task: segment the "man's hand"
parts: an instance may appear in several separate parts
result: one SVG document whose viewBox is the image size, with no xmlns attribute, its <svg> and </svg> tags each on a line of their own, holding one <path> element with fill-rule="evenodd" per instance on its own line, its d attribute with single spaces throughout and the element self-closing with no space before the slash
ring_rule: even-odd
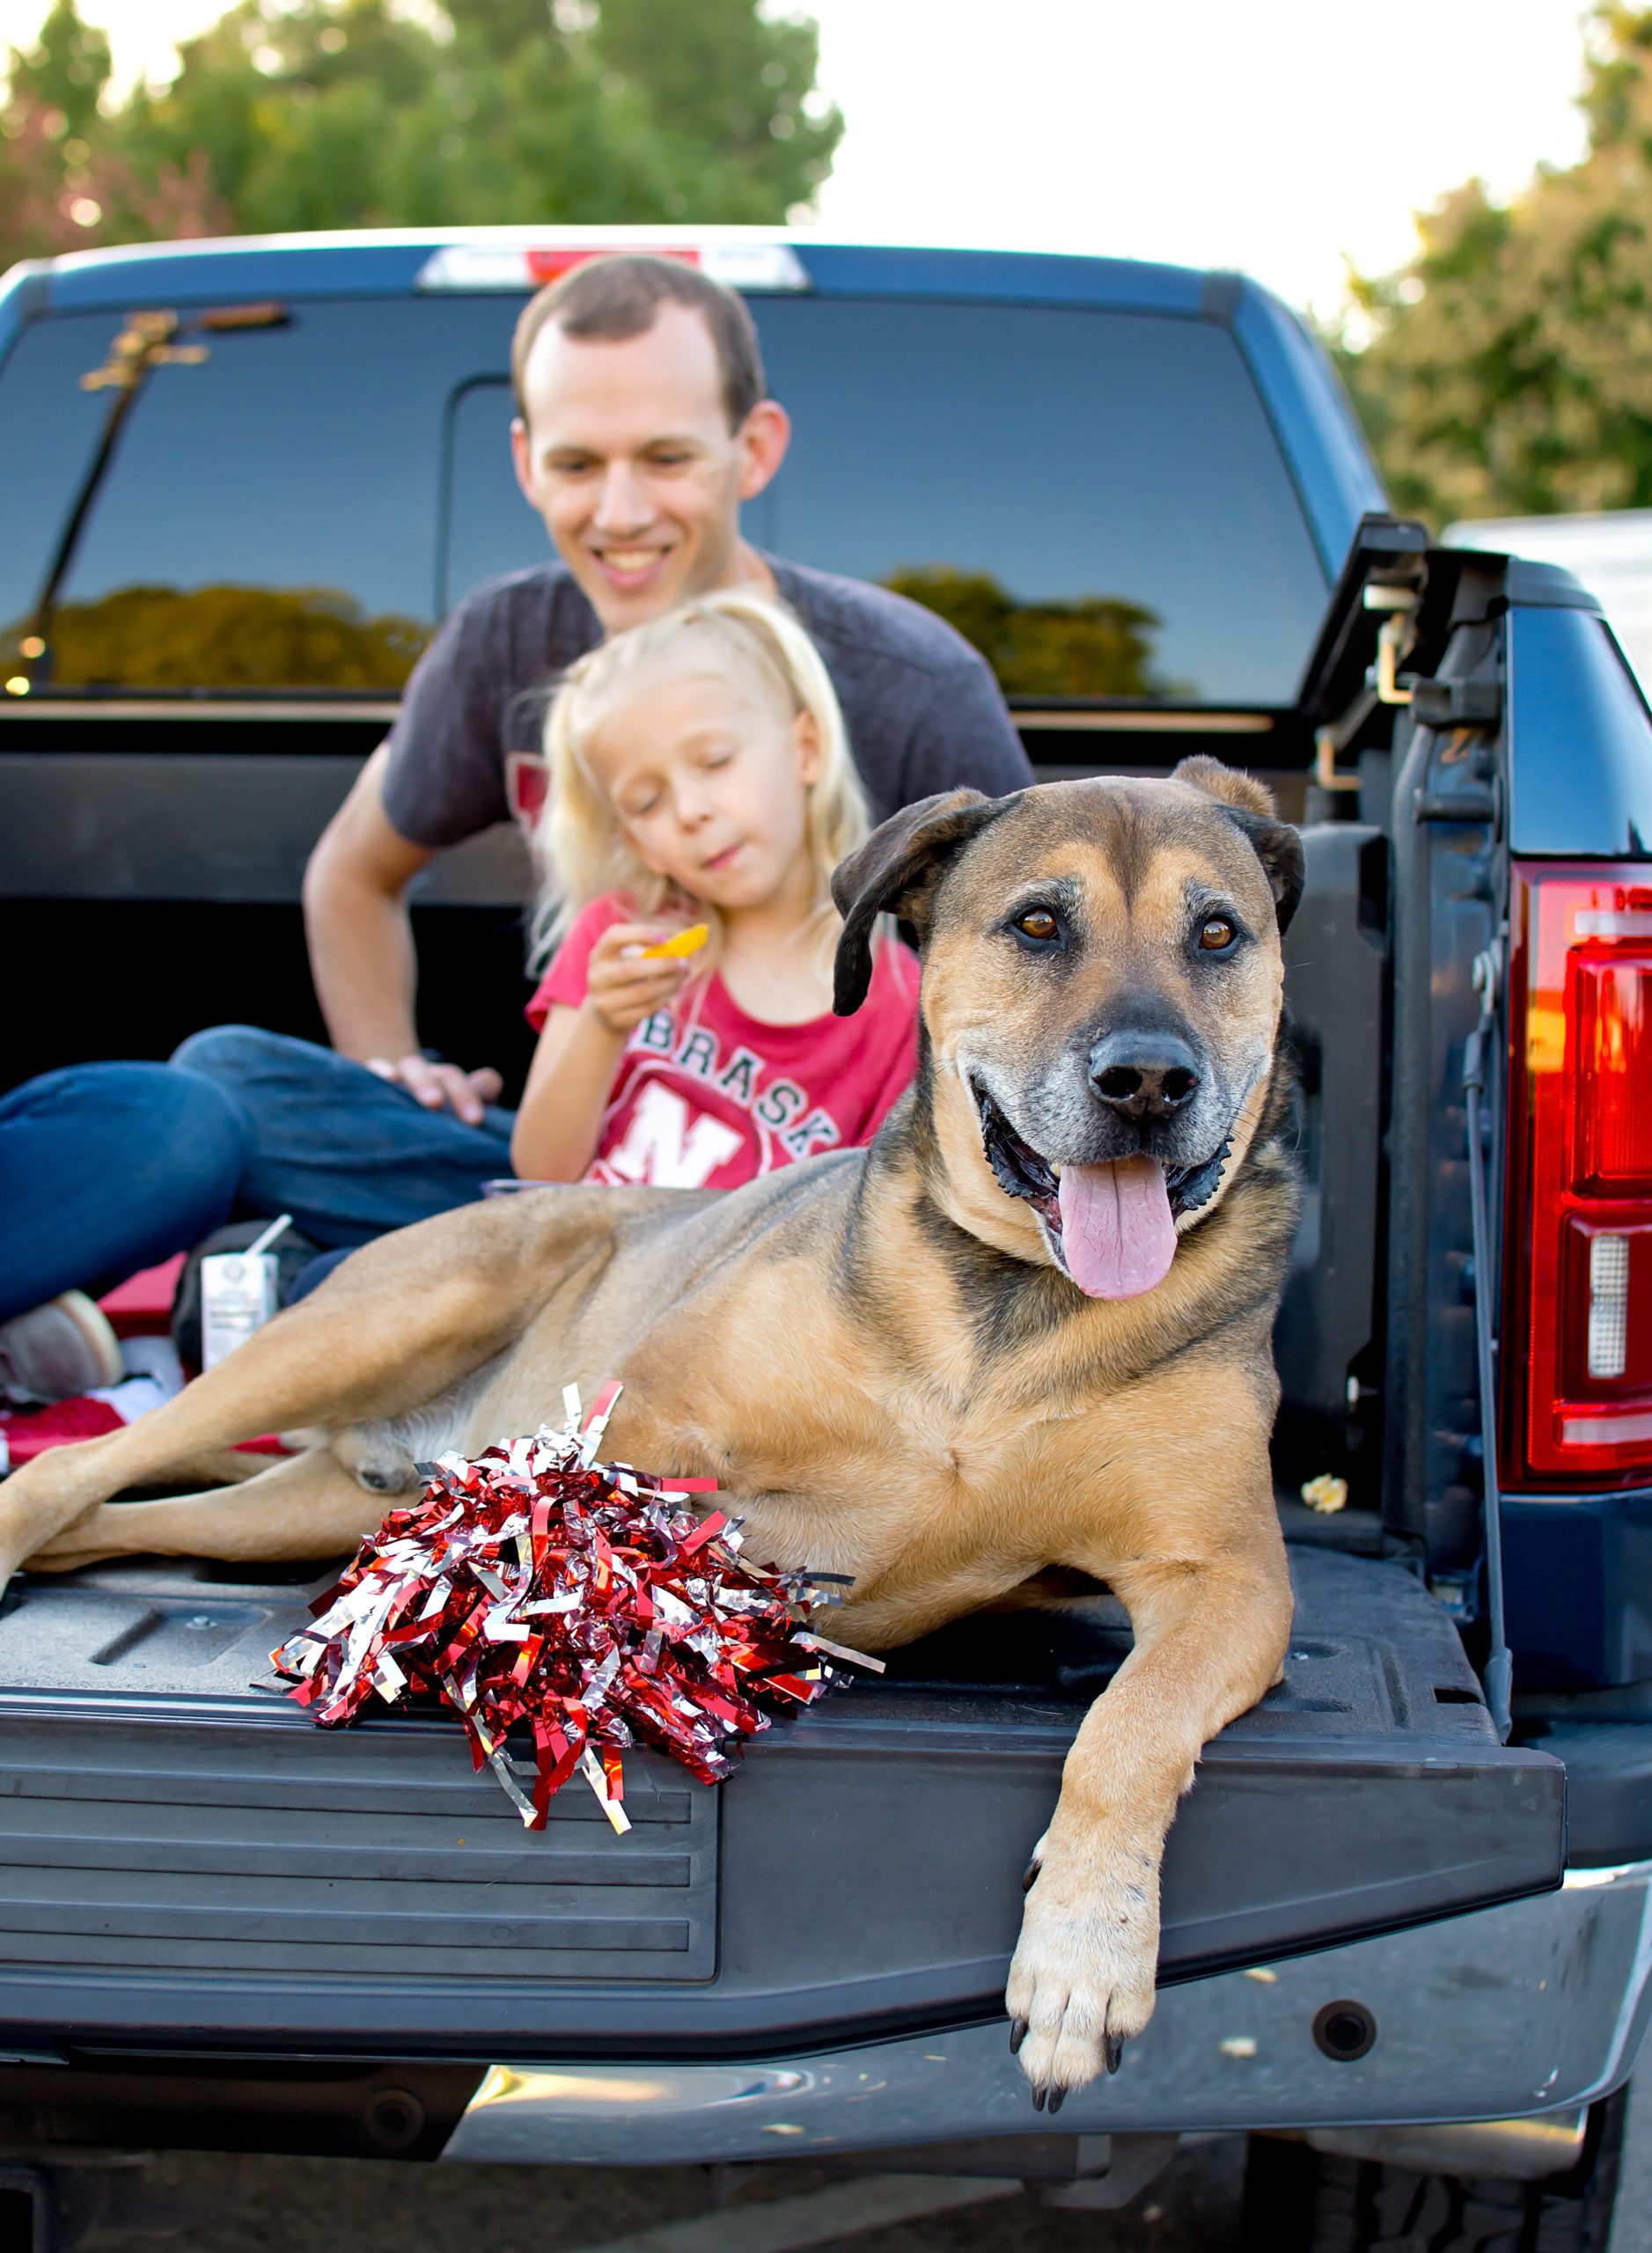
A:
<svg viewBox="0 0 1652 2253">
<path fill-rule="evenodd" d="M 586 1006 L 611 1033 L 622 1037 L 674 997 L 691 972 L 691 962 L 682 958 L 648 958 L 645 950 L 669 936 L 673 926 L 619 922 L 609 927 L 596 942 L 588 958 Z"/>
<path fill-rule="evenodd" d="M 467 1071 L 446 1062 L 434 1062 L 415 1052 L 393 1060 L 378 1057 L 365 1059 L 366 1068 L 385 1081 L 405 1087 L 424 1107 L 432 1111 L 449 1109 L 462 1121 L 474 1126 L 482 1124 L 485 1104 L 496 1101 L 503 1090 L 500 1073 L 486 1066 Z"/>
</svg>

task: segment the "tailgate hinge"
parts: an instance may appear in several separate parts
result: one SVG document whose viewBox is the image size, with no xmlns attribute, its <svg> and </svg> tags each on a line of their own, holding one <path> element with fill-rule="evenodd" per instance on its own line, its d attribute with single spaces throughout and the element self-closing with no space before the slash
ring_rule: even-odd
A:
<svg viewBox="0 0 1652 2253">
<path fill-rule="evenodd" d="M 1402 683 L 1409 687 L 1413 716 L 1419 723 L 1437 730 L 1459 726 L 1487 726 L 1496 724 L 1501 715 L 1501 688 L 1497 679 L 1483 677 L 1426 678 L 1411 675 L 1402 676 Z"/>
</svg>

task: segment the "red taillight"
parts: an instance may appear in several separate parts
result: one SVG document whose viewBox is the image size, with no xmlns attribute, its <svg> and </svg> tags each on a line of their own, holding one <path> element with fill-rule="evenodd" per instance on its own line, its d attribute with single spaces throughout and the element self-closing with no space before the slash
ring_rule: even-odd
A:
<svg viewBox="0 0 1652 2253">
<path fill-rule="evenodd" d="M 1518 1488 L 1582 1482 L 1625 1486 L 1652 1474 L 1652 871 L 1526 867 L 1516 870 L 1512 906 L 1511 1016 L 1505 1349 L 1505 1482 Z"/>
</svg>

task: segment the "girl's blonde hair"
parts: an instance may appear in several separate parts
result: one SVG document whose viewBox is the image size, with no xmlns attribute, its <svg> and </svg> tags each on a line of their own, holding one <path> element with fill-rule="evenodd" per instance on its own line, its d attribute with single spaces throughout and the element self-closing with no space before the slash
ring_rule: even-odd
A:
<svg viewBox="0 0 1652 2253">
<path fill-rule="evenodd" d="M 795 615 L 776 602 L 745 590 L 725 590 L 702 595 L 661 617 L 611 637 L 576 662 L 565 674 L 549 709 L 544 734 L 550 787 L 533 842 L 543 881 L 532 922 L 532 964 L 538 971 L 584 906 L 605 892 L 628 893 L 644 918 L 660 909 L 670 884 L 646 867 L 591 775 L 586 757 L 591 740 L 621 693 L 648 671 L 671 665 L 690 671 L 708 655 L 723 656 L 753 670 L 782 694 L 795 715 L 808 714 L 818 735 L 820 767 L 808 798 L 806 835 L 818 879 L 821 920 L 833 917 L 828 881 L 835 865 L 864 841 L 871 827 L 868 802 L 851 755 L 842 715 L 824 660 Z"/>
</svg>

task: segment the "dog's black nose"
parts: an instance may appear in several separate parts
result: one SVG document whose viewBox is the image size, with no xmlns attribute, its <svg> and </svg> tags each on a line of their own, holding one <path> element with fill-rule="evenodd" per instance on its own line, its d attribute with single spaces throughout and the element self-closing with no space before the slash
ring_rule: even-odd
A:
<svg viewBox="0 0 1652 2253">
<path fill-rule="evenodd" d="M 1160 1118 L 1179 1110 L 1193 1097 L 1199 1085 L 1197 1059 L 1188 1044 L 1175 1035 L 1123 1030 L 1099 1041 L 1091 1052 L 1090 1075 L 1098 1098 L 1121 1116 L 1136 1119 Z"/>
</svg>

